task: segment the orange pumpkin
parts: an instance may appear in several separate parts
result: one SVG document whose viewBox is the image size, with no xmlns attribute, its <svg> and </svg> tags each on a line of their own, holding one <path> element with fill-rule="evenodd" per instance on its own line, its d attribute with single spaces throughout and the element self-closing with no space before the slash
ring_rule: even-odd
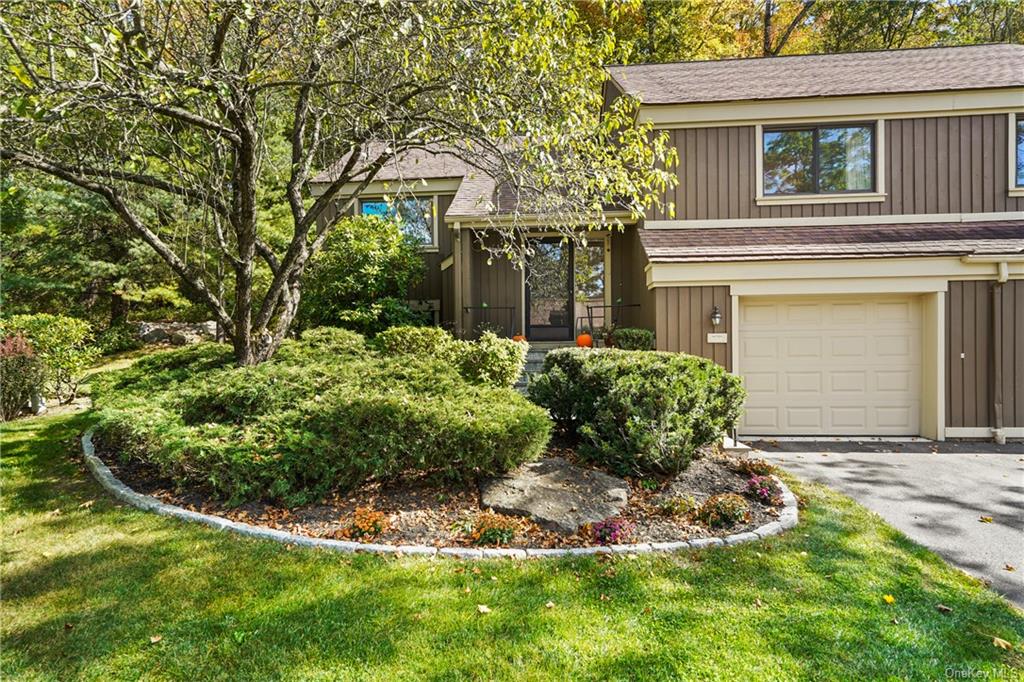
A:
<svg viewBox="0 0 1024 682">
<path fill-rule="evenodd" d="M 576 338 L 576 345 L 579 347 L 586 347 L 588 348 L 593 346 L 593 340 L 591 334 L 587 333 L 580 333 Z"/>
<path fill-rule="evenodd" d="M 512 341 L 519 342 L 524 342 L 526 341 L 526 337 L 521 334 L 517 334 L 512 337 Z"/>
</svg>

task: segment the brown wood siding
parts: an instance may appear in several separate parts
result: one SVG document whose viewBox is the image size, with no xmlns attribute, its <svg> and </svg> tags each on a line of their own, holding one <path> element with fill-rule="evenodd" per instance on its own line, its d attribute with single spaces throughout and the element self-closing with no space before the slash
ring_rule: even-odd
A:
<svg viewBox="0 0 1024 682">
<path fill-rule="evenodd" d="M 667 207 L 655 207 L 648 213 L 648 220 L 697 220 L 945 213 L 1007 212 L 1024 210 L 1024 197 L 1008 197 L 1008 114 L 991 114 L 970 116 L 885 120 L 885 169 L 887 198 L 883 202 L 772 206 L 757 206 L 755 200 L 757 179 L 755 171 L 756 134 L 754 126 L 667 130 L 679 154 L 678 185 L 664 194 L 665 202 L 675 204 L 675 216 L 670 215 Z"/>
<path fill-rule="evenodd" d="M 443 300 L 443 278 L 440 266 L 442 261 L 452 253 L 452 230 L 444 221 L 444 216 L 452 200 L 454 195 L 437 195 L 437 202 L 438 214 L 436 218 L 438 222 L 438 250 L 434 252 L 424 252 L 423 257 L 425 264 L 424 278 L 417 284 L 411 287 L 408 293 L 408 298 L 414 300 Z M 442 309 L 442 318 L 447 314 Z"/>
<path fill-rule="evenodd" d="M 713 332 L 728 332 L 731 328 L 731 300 L 728 286 L 695 286 L 691 287 L 660 287 L 656 289 L 656 342 L 658 350 L 687 353 L 710 358 L 731 371 L 731 335 L 727 344 L 707 344 L 707 334 Z M 710 317 L 715 304 L 719 307 L 723 322 L 716 327 L 712 326 Z"/>
<path fill-rule="evenodd" d="M 1024 427 L 1024 281 L 1014 280 L 1000 285 L 993 281 L 950 281 L 946 301 L 946 425 L 950 427 L 992 427 L 996 425 L 994 403 L 1001 403 L 1003 427 Z"/>
<path fill-rule="evenodd" d="M 648 261 L 641 245 L 637 228 L 628 225 L 622 232 L 613 232 L 611 244 L 612 254 L 611 278 L 612 282 L 611 300 L 614 305 L 620 303 L 626 306 L 617 312 L 619 326 L 644 328 L 655 331 L 655 293 L 647 287 L 645 268 Z"/>
<path fill-rule="evenodd" d="M 470 269 L 472 274 L 469 285 L 467 305 L 473 307 L 467 316 L 468 331 L 471 336 L 477 336 L 481 325 L 498 326 L 507 337 L 521 332 L 522 278 L 521 271 L 515 268 L 508 259 L 498 256 L 491 257 L 483 248 L 474 234 L 466 233 L 464 239 L 471 238 L 473 243 Z M 486 309 L 477 308 L 485 304 L 489 307 Z M 513 307 L 511 314 L 505 307 Z M 493 261 L 488 264 L 489 257 Z"/>
</svg>

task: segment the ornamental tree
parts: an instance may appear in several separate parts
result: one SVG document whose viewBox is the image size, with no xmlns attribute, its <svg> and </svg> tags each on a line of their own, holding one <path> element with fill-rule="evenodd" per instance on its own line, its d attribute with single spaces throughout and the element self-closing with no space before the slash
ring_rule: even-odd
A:
<svg viewBox="0 0 1024 682">
<path fill-rule="evenodd" d="M 131 233 L 146 243 L 182 280 L 189 294 L 208 307 L 233 344 L 238 365 L 250 365 L 269 359 L 288 332 L 297 312 L 306 265 L 382 166 L 409 149 L 448 146 L 545 215 L 545 227 L 572 236 L 582 227 L 609 226 L 603 210 L 609 204 L 637 216 L 672 179 L 664 169 L 673 159 L 665 138 L 635 123 L 636 103 L 623 98 L 602 110 L 602 62 L 615 46 L 609 35 L 581 24 L 571 4 L 544 0 L 427 0 L 420 2 L 345 0 L 274 1 L 72 0 L 46 3 L 3 3 L 0 24 L 10 60 L 2 81 L 0 161 L 52 176 L 102 197 Z M 192 221 L 210 253 L 196 260 L 161 228 L 151 209 L 168 201 Z M 526 248 L 524 210 L 498 225 L 506 255 L 514 258 Z M 315 171 L 346 158 L 325 190 L 312 197 L 307 183 Z M 266 225 L 267 201 L 285 208 L 285 231 Z M 206 266 L 211 256 L 227 266 L 227 285 Z"/>
</svg>

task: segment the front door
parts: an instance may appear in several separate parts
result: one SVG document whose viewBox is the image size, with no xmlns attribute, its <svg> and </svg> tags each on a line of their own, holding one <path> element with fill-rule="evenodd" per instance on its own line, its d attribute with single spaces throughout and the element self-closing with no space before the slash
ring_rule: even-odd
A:
<svg viewBox="0 0 1024 682">
<path fill-rule="evenodd" d="M 528 256 L 526 266 L 526 285 L 527 337 L 530 341 L 562 340 L 572 340 L 574 331 L 572 286 L 573 260 L 572 243 L 563 243 L 559 237 L 532 240 L 532 255 Z"/>
</svg>

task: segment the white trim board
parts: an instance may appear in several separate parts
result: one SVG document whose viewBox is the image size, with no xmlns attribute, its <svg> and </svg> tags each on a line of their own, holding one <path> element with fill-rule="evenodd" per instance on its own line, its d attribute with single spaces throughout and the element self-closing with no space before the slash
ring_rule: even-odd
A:
<svg viewBox="0 0 1024 682">
<path fill-rule="evenodd" d="M 697 127 L 719 127 L 784 121 L 799 122 L 853 120 L 866 117 L 887 119 L 970 115 L 1024 110 L 1024 88 L 997 89 L 901 94 L 798 98 L 756 101 L 655 105 L 641 105 L 637 118 L 641 123 L 651 122 L 659 129 Z"/>
<path fill-rule="evenodd" d="M 822 260 L 723 261 L 715 262 L 653 263 L 645 268 L 648 288 L 679 286 L 700 286 L 729 285 L 733 296 L 805 294 L 878 293 L 927 293 L 947 290 L 949 279 L 997 279 L 1002 262 L 972 261 L 948 257 L 866 258 Z M 1024 262 L 1007 262 L 1005 270 L 1010 279 L 1024 278 Z"/>
<path fill-rule="evenodd" d="M 946 426 L 945 433 L 946 438 L 981 438 L 990 439 L 994 437 L 997 429 L 993 427 L 952 427 Z M 1005 427 L 999 430 L 1005 438 L 1024 438 L 1024 427 Z"/>
<path fill-rule="evenodd" d="M 909 224 L 930 223 L 965 223 L 1024 220 L 1024 211 L 1009 212 L 918 214 L 904 214 L 861 216 L 829 216 L 807 217 L 694 220 L 644 220 L 643 229 L 705 229 L 728 228 L 865 225 Z"/>
</svg>

